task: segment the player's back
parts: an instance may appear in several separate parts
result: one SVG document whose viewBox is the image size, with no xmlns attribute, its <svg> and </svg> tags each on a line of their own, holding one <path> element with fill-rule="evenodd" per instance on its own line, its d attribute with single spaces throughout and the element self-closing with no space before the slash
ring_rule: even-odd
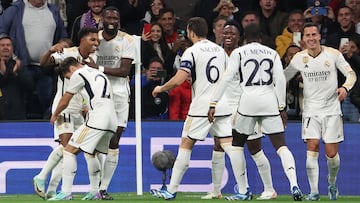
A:
<svg viewBox="0 0 360 203">
<path fill-rule="evenodd" d="M 208 40 L 201 40 L 185 51 L 182 57 L 181 62 L 181 67 L 182 69 L 184 64 L 187 68 L 188 66 L 184 63 L 192 63 L 191 70 L 193 82 L 192 102 L 189 111 L 189 115 L 196 116 L 207 116 L 210 100 L 211 97 L 215 91 L 220 78 L 223 74 L 226 68 L 227 61 L 227 57 L 226 53 L 223 48 L 216 44 Z M 227 115 L 231 113 L 228 107 L 227 102 L 224 96 L 220 100 L 217 105 L 217 115 Z"/>
<path fill-rule="evenodd" d="M 240 99 L 240 103 L 239 112 L 245 115 L 274 115 L 279 113 L 278 108 L 278 101 L 279 99 L 275 89 L 275 83 L 278 83 L 279 92 L 285 93 L 286 89 L 281 89 L 280 86 L 285 88 L 286 82 L 283 71 L 283 67 L 279 56 L 275 50 L 256 42 L 253 42 L 240 47 L 233 52 L 230 64 L 240 67 L 241 85 L 243 92 Z"/>
<path fill-rule="evenodd" d="M 101 72 L 95 69 L 86 66 L 77 70 L 70 79 L 69 92 L 72 92 L 81 86 L 75 87 L 79 84 L 84 84 L 83 88 L 79 90 L 88 105 L 89 111 L 87 125 L 93 127 L 101 129 L 110 130 L 116 130 L 116 118 L 114 105 L 112 88 L 110 82 L 106 76 Z"/>
</svg>

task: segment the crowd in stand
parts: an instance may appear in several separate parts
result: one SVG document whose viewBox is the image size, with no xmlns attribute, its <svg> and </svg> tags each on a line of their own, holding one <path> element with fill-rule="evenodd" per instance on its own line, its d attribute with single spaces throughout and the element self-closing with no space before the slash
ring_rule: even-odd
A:
<svg viewBox="0 0 360 203">
<path fill-rule="evenodd" d="M 261 29 L 262 43 L 276 50 L 282 58 L 284 69 L 294 54 L 306 48 L 301 40 L 301 33 L 303 26 L 306 22 L 313 22 L 319 26 L 322 38 L 320 43 L 340 50 L 357 74 L 360 75 L 360 0 L 299 0 L 295 1 L 287 0 L 185 0 L 181 1 L 163 0 L 50 0 L 1 0 L 0 17 L 0 54 L 0 120 L 49 119 L 56 85 L 56 76 L 53 70 L 39 66 L 41 58 L 53 45 L 64 39 L 70 39 L 75 46 L 79 45 L 78 31 L 84 27 L 103 28 L 103 22 L 101 16 L 103 9 L 108 6 L 114 6 L 120 11 L 121 29 L 131 35 L 141 36 L 141 53 L 142 75 L 141 83 L 142 93 L 142 119 L 160 119 L 183 120 L 191 101 L 191 76 L 184 84 L 173 90 L 154 98 L 151 94 L 154 87 L 167 81 L 176 73 L 182 53 L 192 44 L 186 37 L 185 26 L 189 18 L 195 16 L 204 17 L 207 21 L 209 28 L 208 38 L 220 45 L 223 45 L 223 28 L 226 22 L 231 19 L 236 20 L 243 28 L 248 24 L 255 23 L 259 24 Z M 302 83 L 300 75 L 291 80 L 288 85 L 287 102 L 289 119 L 300 119 L 302 105 Z M 349 96 L 342 104 L 344 120 L 358 122 L 360 117 L 360 84 L 358 81 Z M 130 101 L 130 119 L 134 118 L 134 83 L 132 79 L 134 72 L 134 66 L 129 77 L 132 95 Z M 13 46 L 13 56 L 9 57 L 8 45 L 10 39 Z M 240 46 L 243 42 L 243 34 L 241 29 Z M 339 84 L 343 84 L 344 78 L 339 77 Z"/>
</svg>

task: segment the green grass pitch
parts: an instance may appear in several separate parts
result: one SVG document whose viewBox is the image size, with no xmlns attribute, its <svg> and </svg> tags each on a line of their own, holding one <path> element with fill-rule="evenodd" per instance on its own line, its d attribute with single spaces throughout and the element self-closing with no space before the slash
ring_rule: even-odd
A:
<svg viewBox="0 0 360 203">
<path fill-rule="evenodd" d="M 119 202 L 120 203 L 145 203 L 149 202 L 154 203 L 169 202 L 152 196 L 148 193 L 144 193 L 143 195 L 138 195 L 135 193 L 113 193 L 111 194 L 114 198 L 114 200 L 109 202 L 115 203 Z M 0 203 L 35 203 L 46 202 L 40 198 L 35 194 L 33 195 L 0 195 Z M 206 193 L 192 193 L 188 192 L 186 193 L 182 192 L 177 194 L 177 198 L 170 202 L 186 202 L 207 203 L 211 203 L 228 202 L 223 199 L 205 200 L 199 198 Z M 290 195 L 279 195 L 276 200 L 259 201 L 255 199 L 258 195 L 254 195 L 252 202 L 264 202 L 268 203 L 283 202 L 294 202 Z M 336 202 L 337 203 L 360 202 L 360 196 L 340 196 Z M 72 203 L 84 203 L 81 200 L 84 194 L 74 194 L 74 200 L 70 201 Z M 323 195 L 318 202 L 330 202 L 327 196 Z"/>
</svg>

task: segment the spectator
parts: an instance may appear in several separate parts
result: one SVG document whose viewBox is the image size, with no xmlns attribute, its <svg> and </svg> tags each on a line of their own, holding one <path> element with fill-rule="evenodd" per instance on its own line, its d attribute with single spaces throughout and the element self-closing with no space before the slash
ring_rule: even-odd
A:
<svg viewBox="0 0 360 203">
<path fill-rule="evenodd" d="M 337 17 L 337 21 L 339 25 L 336 30 L 337 31 L 333 32 L 327 36 L 326 40 L 326 44 L 331 47 L 332 47 L 341 51 L 345 48 L 341 47 L 340 46 L 340 42 L 341 38 L 349 38 L 354 36 L 356 37 L 360 37 L 360 35 L 355 32 L 354 24 L 352 20 L 353 18 L 353 14 L 352 9 L 346 6 L 343 6 L 339 8 Z"/>
<path fill-rule="evenodd" d="M 151 0 L 151 3 L 149 8 L 145 13 L 145 14 L 144 18 L 140 20 L 140 21 L 142 25 L 148 23 L 153 23 L 158 21 L 159 17 L 159 12 L 162 8 L 166 7 L 164 0 Z"/>
<path fill-rule="evenodd" d="M 346 44 L 341 44 L 341 39 L 348 41 L 350 37 L 360 38 L 360 35 L 355 32 L 354 24 L 352 20 L 353 14 L 352 9 L 346 6 L 341 6 L 338 11 L 337 20 L 339 26 L 337 31 L 328 36 L 326 40 L 327 45 L 339 50 L 345 56 L 349 50 L 349 42 L 344 43 Z M 343 119 L 346 121 L 359 121 L 359 116 L 358 111 L 355 106 L 351 104 L 350 99 L 346 98 L 341 104 L 342 109 L 343 113 Z M 338 84 L 340 85 L 345 82 L 345 78 L 342 74 L 338 74 Z M 349 62 L 349 57 L 344 58 Z M 355 63 L 354 63 L 350 65 L 360 65 Z"/>
<path fill-rule="evenodd" d="M 16 61 L 12 58 L 14 49 L 11 38 L 8 35 L 2 34 L 0 36 L 0 120 L 22 120 L 26 119 L 25 98 L 26 93 L 32 91 L 34 86 L 33 82 L 29 73 L 27 69 L 22 66 L 17 66 Z"/>
<path fill-rule="evenodd" d="M 59 9 L 61 18 L 64 22 L 64 25 L 66 29 L 67 27 L 67 22 L 68 24 L 66 13 L 66 0 L 48 0 L 48 4 L 49 3 L 56 5 Z"/>
<path fill-rule="evenodd" d="M 84 27 L 89 27 L 93 28 L 102 29 L 103 26 L 101 20 L 101 15 L 104 8 L 106 4 L 106 0 L 88 0 L 88 6 L 90 9 L 86 12 L 76 18 L 73 25 L 71 35 L 71 39 L 73 42 L 75 46 L 79 46 L 80 40 L 78 34 L 79 30 Z"/>
<path fill-rule="evenodd" d="M 175 25 L 176 20 L 174 10 L 171 8 L 164 8 L 160 10 L 159 19 L 158 21 L 163 28 L 164 29 L 165 37 L 167 43 L 170 48 L 172 48 L 174 45 L 175 41 L 177 41 L 178 37 L 177 27 Z"/>
<path fill-rule="evenodd" d="M 172 120 L 185 120 L 189 109 L 192 97 L 191 88 L 191 74 L 189 74 L 187 80 L 186 80 L 179 86 L 169 91 L 169 119 Z"/>
<path fill-rule="evenodd" d="M 152 92 L 154 88 L 158 85 L 162 85 L 164 81 L 163 68 L 163 64 L 161 59 L 157 57 L 150 59 L 149 65 L 146 69 L 144 74 L 141 77 L 141 107 L 142 119 L 168 119 L 168 112 L 169 96 L 167 92 L 160 93 L 155 97 L 152 96 Z M 135 83 L 133 78 L 130 83 L 131 87 L 130 112 L 130 119 L 135 119 Z"/>
<path fill-rule="evenodd" d="M 221 5 L 225 2 L 227 2 L 227 0 L 201 0 L 196 9 L 196 12 L 197 16 L 205 18 L 207 20 L 209 33 L 208 38 L 212 35 L 213 24 L 214 20 L 218 15 L 218 11 Z M 234 17 L 234 19 L 240 22 L 242 16 L 245 11 L 253 10 L 252 6 L 253 4 L 253 0 L 231 0 L 232 4 L 233 4 L 235 9 L 233 13 Z"/>
<path fill-rule="evenodd" d="M 238 10 L 231 1 L 220 1 L 218 5 L 214 10 L 218 13 L 218 16 L 223 16 L 230 20 L 230 19 L 234 19 L 234 17 L 233 13 L 238 11 Z"/>
<path fill-rule="evenodd" d="M 10 7 L 8 7 L 0 17 L 0 33 L 6 33 L 14 40 L 13 43 L 15 50 L 15 54 L 18 56 L 25 68 L 29 70 L 36 86 L 36 92 L 32 93 L 36 95 L 38 101 L 29 101 L 31 108 L 39 104 L 40 108 L 39 116 L 42 118 L 49 118 L 50 109 L 53 93 L 53 78 L 52 74 L 47 72 L 39 66 L 40 58 L 50 47 L 61 39 L 68 37 L 58 9 L 55 5 L 46 3 L 46 1 L 31 0 L 15 1 Z"/>
<path fill-rule="evenodd" d="M 299 74 L 298 74 L 288 82 L 287 87 L 286 100 L 287 98 L 287 109 L 288 119 L 291 120 L 299 120 L 301 111 L 303 94 L 302 91 L 303 87 L 301 75 Z M 293 57 L 296 53 L 301 51 L 300 47 L 294 44 L 290 44 L 288 48 L 286 50 L 284 55 L 282 59 L 283 65 L 283 67 L 286 67 L 290 62 Z"/>
<path fill-rule="evenodd" d="M 121 29 L 132 35 L 136 34 L 140 35 L 142 33 L 138 31 L 140 31 L 143 25 L 138 22 L 145 16 L 146 6 L 149 4 L 145 4 L 144 5 L 143 0 L 107 0 L 107 5 L 109 6 L 113 6 L 119 9 L 121 16 L 120 15 L 121 23 Z"/>
<path fill-rule="evenodd" d="M 66 0 L 66 9 L 67 23 L 68 21 L 67 27 L 67 31 L 68 35 L 71 35 L 72 31 L 73 24 L 75 20 L 78 16 L 83 14 L 88 9 L 87 4 L 88 0 Z"/>
<path fill-rule="evenodd" d="M 277 0 L 261 0 L 259 1 L 260 9 L 260 24 L 261 32 L 271 38 L 272 43 L 275 43 L 275 38 L 283 31 L 287 24 L 288 18 L 288 13 L 283 12 L 277 9 Z M 273 45 L 271 48 L 275 48 Z"/>
<path fill-rule="evenodd" d="M 348 61 L 355 72 L 357 76 L 357 78 L 360 78 L 360 39 L 356 37 L 351 37 L 349 40 L 349 47 L 348 51 L 345 55 L 345 59 Z M 355 84 L 353 88 L 349 93 L 349 97 L 352 104 L 354 104 L 357 108 L 360 113 L 360 80 L 358 79 Z"/>
<path fill-rule="evenodd" d="M 295 32 L 300 35 L 299 36 L 299 40 L 301 37 L 301 31 L 304 25 L 305 19 L 304 21 L 303 12 L 300 10 L 293 10 L 289 15 L 288 23 L 287 27 L 283 30 L 282 34 L 277 36 L 275 42 L 276 46 L 276 50 L 279 54 L 281 58 L 284 56 L 286 50 L 289 46 L 290 44 L 294 43 L 300 45 L 299 43 L 301 42 L 297 41 L 294 41 L 294 32 Z"/>
<path fill-rule="evenodd" d="M 208 38 L 212 41 L 219 45 L 222 45 L 223 43 L 223 30 L 225 23 L 226 25 L 227 19 L 227 18 L 223 16 L 218 16 L 218 17 L 214 19 L 212 29 L 212 35 Z"/>
<path fill-rule="evenodd" d="M 149 63 L 150 61 L 153 57 L 157 57 L 161 59 L 164 67 L 167 73 L 166 80 L 172 76 L 174 71 L 174 70 L 173 66 L 176 54 L 176 51 L 174 52 L 171 51 L 165 40 L 165 35 L 162 26 L 158 23 L 153 23 L 151 28 L 151 32 L 149 33 L 145 33 L 143 32 L 141 40 L 141 61 L 144 67 L 149 67 Z"/>
<path fill-rule="evenodd" d="M 336 21 L 336 18 L 334 13 L 331 7 L 327 6 L 324 4 L 320 4 L 319 6 L 328 8 L 327 9 L 327 11 L 326 15 L 320 14 L 312 14 L 312 10 L 314 7 L 314 5 L 309 6 L 304 12 L 304 16 L 306 20 L 306 22 L 310 22 L 314 23 L 318 26 L 320 30 L 321 40 L 320 44 L 326 44 L 326 39 L 329 33 L 335 32 L 333 31 L 336 30 L 337 25 L 335 21 Z"/>
<path fill-rule="evenodd" d="M 195 10 L 197 6 L 200 2 L 202 0 L 180 0 L 182 1 L 176 0 L 166 0 L 166 5 L 171 8 L 173 8 L 179 21 L 179 28 L 182 29 L 186 29 L 186 26 L 187 22 L 191 17 L 196 16 L 197 16 L 197 12 L 196 14 Z"/>
<path fill-rule="evenodd" d="M 247 27 L 249 24 L 253 24 L 254 23 L 258 25 L 260 24 L 259 17 L 258 13 L 254 11 L 249 11 L 245 12 L 241 21 L 241 25 L 243 29 Z M 276 47 L 275 46 L 275 41 L 272 40 L 270 36 L 266 35 L 265 33 L 261 33 L 261 43 L 272 48 Z M 244 41 L 244 36 L 241 36 L 240 44 L 242 44 Z"/>
</svg>

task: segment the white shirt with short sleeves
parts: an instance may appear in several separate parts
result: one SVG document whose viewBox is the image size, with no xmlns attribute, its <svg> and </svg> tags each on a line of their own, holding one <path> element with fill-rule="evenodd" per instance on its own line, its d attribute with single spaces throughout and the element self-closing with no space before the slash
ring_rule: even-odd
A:
<svg viewBox="0 0 360 203">
<path fill-rule="evenodd" d="M 231 53 L 229 61 L 229 71 L 226 76 L 232 77 L 238 72 L 240 73 L 242 94 L 240 98 L 238 112 L 243 115 L 248 116 L 266 116 L 279 115 L 279 107 L 285 107 L 286 81 L 283 71 L 283 67 L 278 53 L 274 50 L 257 42 L 252 42 L 236 49 Z"/>
<path fill-rule="evenodd" d="M 117 122 L 115 111 L 113 99 L 113 91 L 110 82 L 106 76 L 101 72 L 95 69 L 89 67 L 85 65 L 84 67 L 77 70 L 73 73 L 69 81 L 69 84 L 66 92 L 73 94 L 79 93 L 82 95 L 89 107 L 88 116 L 86 123 L 87 126 L 100 130 L 108 130 L 114 132 L 116 131 L 117 125 L 116 120 Z"/>
<path fill-rule="evenodd" d="M 71 47 L 69 48 L 65 48 L 64 47 L 63 52 L 56 52 L 50 55 L 52 56 L 56 65 L 60 64 L 64 59 L 68 57 L 72 57 L 76 58 L 80 63 L 84 60 L 79 51 L 79 47 Z M 68 83 L 69 80 L 65 78 L 61 80 L 60 76 L 58 76 L 57 83 L 57 91 L 54 98 L 52 108 L 52 112 L 54 112 L 55 111 L 57 106 L 67 87 Z M 74 95 L 73 99 L 70 102 L 68 106 L 64 111 L 68 113 L 79 113 L 83 108 L 82 98 L 81 95 Z M 94 57 L 94 55 L 90 55 L 90 57 Z"/>
<path fill-rule="evenodd" d="M 100 44 L 96 53 L 97 59 L 96 63 L 100 66 L 103 66 L 109 68 L 119 68 L 121 64 L 121 59 L 124 58 L 134 60 L 136 55 L 135 44 L 134 40 L 132 36 L 122 31 L 118 31 L 116 37 L 108 41 L 104 39 L 103 34 L 103 30 L 99 31 L 99 36 Z M 115 76 L 107 75 L 110 81 L 114 91 L 114 94 L 121 97 L 122 101 L 128 102 L 129 98 L 130 91 L 129 80 L 127 77 L 119 77 Z"/>
<path fill-rule="evenodd" d="M 227 55 L 223 48 L 216 44 L 208 40 L 204 39 L 196 43 L 192 46 L 185 50 L 181 58 L 180 69 L 188 72 L 192 74 L 193 81 L 192 86 L 192 102 L 191 102 L 188 114 L 190 116 L 201 116 L 206 117 L 209 109 L 210 100 L 216 89 L 220 78 L 225 71 L 228 59 L 227 60 Z M 216 108 L 215 116 L 231 115 L 233 113 L 229 107 L 226 96 L 222 96 L 217 103 Z"/>
<path fill-rule="evenodd" d="M 314 57 L 310 56 L 307 50 L 303 50 L 295 55 L 286 69 L 285 72 L 287 79 L 290 80 L 299 70 L 303 80 L 304 88 L 303 92 L 304 96 L 303 103 L 303 116 L 324 115 L 337 115 L 341 114 L 341 108 L 336 91 L 338 87 L 337 70 L 338 68 L 346 77 L 351 69 L 350 65 L 346 61 L 342 54 L 337 50 L 326 46 L 322 46 L 322 51 L 318 56 Z"/>
</svg>

